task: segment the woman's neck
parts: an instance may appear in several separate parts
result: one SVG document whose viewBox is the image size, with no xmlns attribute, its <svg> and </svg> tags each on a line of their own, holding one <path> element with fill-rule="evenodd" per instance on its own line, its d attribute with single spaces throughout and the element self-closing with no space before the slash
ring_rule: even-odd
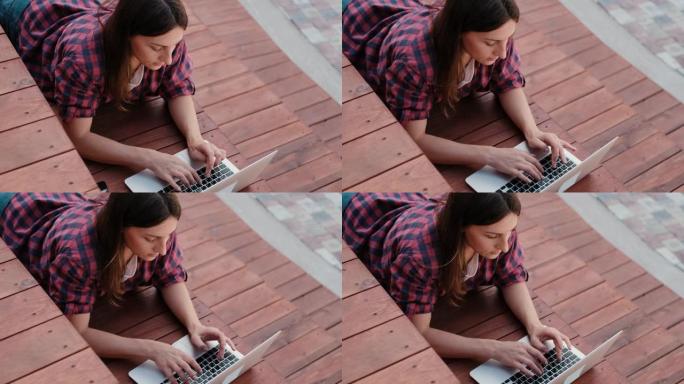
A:
<svg viewBox="0 0 684 384">
<path fill-rule="evenodd" d="M 125 247 L 123 252 L 124 262 L 126 265 L 130 261 L 133 256 L 133 253 L 129 248 Z"/>
<path fill-rule="evenodd" d="M 465 245 L 464 254 L 466 264 L 471 260 L 476 253 L 474 249 L 467 245 Z"/>
<path fill-rule="evenodd" d="M 131 55 L 131 57 L 129 65 L 129 73 L 131 77 L 137 70 L 141 63 L 136 57 Z"/>
<path fill-rule="evenodd" d="M 461 68 L 466 68 L 468 63 L 470 62 L 472 58 L 468 53 L 464 51 L 463 53 L 462 53 L 460 65 L 461 63 Z"/>
</svg>

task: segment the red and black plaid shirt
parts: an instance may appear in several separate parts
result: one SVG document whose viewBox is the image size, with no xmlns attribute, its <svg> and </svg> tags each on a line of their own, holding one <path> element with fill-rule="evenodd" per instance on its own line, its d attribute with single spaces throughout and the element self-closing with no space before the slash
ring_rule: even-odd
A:
<svg viewBox="0 0 684 384">
<path fill-rule="evenodd" d="M 22 20 L 20 24 L 19 51 L 23 61 L 48 101 L 57 107 L 60 115 L 65 121 L 80 117 L 92 117 L 101 103 L 111 101 L 111 97 L 105 94 L 104 54 L 102 30 L 102 24 L 111 15 L 112 9 L 102 7 L 99 0 L 32 0 L 22 15 Z M 195 88 L 191 78 L 191 63 L 187 53 L 186 42 L 182 41 L 174 50 L 172 64 L 157 71 L 145 69 L 142 83 L 131 91 L 128 98 L 132 101 L 142 99 L 148 96 L 161 96 L 167 99 L 178 96 L 194 94 Z"/>
<path fill-rule="evenodd" d="M 434 102 L 437 98 L 436 77 L 436 58 L 430 32 L 433 19 L 440 8 L 424 6 L 419 0 L 352 0 L 343 14 L 343 52 L 383 101 L 396 118 L 402 122 L 427 119 Z M 499 93 L 526 85 L 520 67 L 520 57 L 511 38 L 507 47 L 507 55 L 505 59 L 500 59 L 490 66 L 476 64 L 474 76 L 471 82 L 461 87 L 458 92 L 459 98 L 465 97 L 475 92 L 489 91 Z"/>
<path fill-rule="evenodd" d="M 343 213 L 343 237 L 345 241 L 356 254 L 366 265 L 399 306 L 407 314 L 431 313 L 439 295 L 439 282 L 440 246 L 436 225 L 436 217 L 445 200 L 444 196 L 428 196 L 416 193 L 386 194 L 356 193 Z M 510 250 L 495 259 L 480 258 L 476 275 L 465 281 L 465 290 L 471 290 L 484 285 L 494 285 L 502 287 L 527 280 L 528 274 L 523 265 L 524 253 L 517 240 L 517 234 L 515 230 L 510 237 Z"/>
<path fill-rule="evenodd" d="M 99 294 L 98 269 L 96 257 L 96 243 L 95 220 L 97 212 L 103 207 L 106 198 L 88 199 L 79 194 L 31 194 L 21 193 L 13 196 L 4 211 L 0 213 L 0 234 L 7 245 L 36 279 L 64 314 L 90 313 Z M 187 274 L 181 265 L 182 254 L 176 243 L 175 233 L 169 238 L 166 254 L 148 262 L 139 258 L 136 274 L 123 283 L 125 292 L 132 291 L 141 286 L 153 285 L 159 288 L 186 280 Z"/>
</svg>

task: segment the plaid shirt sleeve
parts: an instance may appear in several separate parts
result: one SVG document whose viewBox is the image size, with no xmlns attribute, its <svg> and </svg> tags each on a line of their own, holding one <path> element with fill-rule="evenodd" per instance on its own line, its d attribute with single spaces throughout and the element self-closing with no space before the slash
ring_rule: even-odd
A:
<svg viewBox="0 0 684 384">
<path fill-rule="evenodd" d="M 166 254 L 162 257 L 159 257 L 159 261 L 155 265 L 150 282 L 153 285 L 158 288 L 162 288 L 171 285 L 175 283 L 182 282 L 187 280 L 187 274 L 182 265 L 182 252 L 177 244 L 175 232 L 174 232 L 169 240 Z"/>
<path fill-rule="evenodd" d="M 507 54 L 506 59 L 497 61 L 493 66 L 492 73 L 489 85 L 490 90 L 495 93 L 501 93 L 516 88 L 520 88 L 525 86 L 525 79 L 521 71 L 521 61 L 520 56 L 515 46 L 514 39 L 511 38 L 507 47 Z"/>
<path fill-rule="evenodd" d="M 61 118 L 67 122 L 75 118 L 88 117 L 93 117 L 99 105 L 100 93 L 95 83 L 77 61 L 65 56 L 58 64 L 55 68 L 54 101 L 57 106 Z"/>
<path fill-rule="evenodd" d="M 528 273 L 524 266 L 524 252 L 522 246 L 518 243 L 517 232 L 514 231 L 509 239 L 510 245 L 509 251 L 506 253 L 501 255 L 499 260 L 497 262 L 496 267 L 492 281 L 493 284 L 501 288 L 520 282 L 524 282 L 528 280 Z"/>
<path fill-rule="evenodd" d="M 47 284 L 47 293 L 65 315 L 85 313 L 90 313 L 96 300 L 96 290 L 89 275 L 89 269 L 82 259 L 76 255 L 69 249 L 63 249 L 60 254 L 52 263 L 49 268 L 49 272 L 50 278 Z"/>
<path fill-rule="evenodd" d="M 391 280 L 388 289 L 390 295 L 406 315 L 427 313 L 431 313 L 437 300 L 437 293 L 433 279 L 429 270 L 426 266 L 420 264 L 422 257 L 408 250 L 398 255 L 390 267 Z"/>
<path fill-rule="evenodd" d="M 195 86 L 191 79 L 192 69 L 192 64 L 188 55 L 186 43 L 183 39 L 174 51 L 172 64 L 165 68 L 160 89 L 160 95 L 165 99 L 169 99 L 180 96 L 189 95 L 194 95 L 195 91 Z"/>
<path fill-rule="evenodd" d="M 432 93 L 420 73 L 410 66 L 400 60 L 396 60 L 390 66 L 385 74 L 386 86 L 386 93 L 384 96 L 384 100 L 388 108 L 393 114 L 398 121 L 403 122 L 418 120 L 423 120 L 428 118 L 432 105 Z"/>
</svg>

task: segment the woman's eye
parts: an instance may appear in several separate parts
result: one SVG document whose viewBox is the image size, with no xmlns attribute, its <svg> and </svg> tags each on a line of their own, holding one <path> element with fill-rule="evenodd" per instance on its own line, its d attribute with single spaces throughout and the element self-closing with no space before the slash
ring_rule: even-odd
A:
<svg viewBox="0 0 684 384">
<path fill-rule="evenodd" d="M 492 47 L 496 44 L 493 42 L 486 42 L 486 45 L 490 47 Z"/>
<path fill-rule="evenodd" d="M 153 47 L 153 49 L 155 52 L 159 52 L 164 48 L 160 47 Z"/>
</svg>

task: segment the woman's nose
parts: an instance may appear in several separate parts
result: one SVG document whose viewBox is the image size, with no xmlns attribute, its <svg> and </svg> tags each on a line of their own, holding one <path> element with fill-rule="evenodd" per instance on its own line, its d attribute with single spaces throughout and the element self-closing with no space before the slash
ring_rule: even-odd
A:
<svg viewBox="0 0 684 384">
<path fill-rule="evenodd" d="M 171 54 L 174 53 L 170 50 L 169 50 L 162 60 L 167 66 L 172 64 L 173 55 Z"/>
<path fill-rule="evenodd" d="M 164 240 L 158 244 L 158 249 L 154 250 L 157 252 L 162 256 L 164 256 L 166 252 L 167 246 L 167 240 Z"/>
<path fill-rule="evenodd" d="M 501 59 L 505 59 L 506 58 L 507 50 L 506 42 L 504 42 L 498 45 L 497 46 L 497 53 L 496 51 L 497 56 Z"/>
</svg>

